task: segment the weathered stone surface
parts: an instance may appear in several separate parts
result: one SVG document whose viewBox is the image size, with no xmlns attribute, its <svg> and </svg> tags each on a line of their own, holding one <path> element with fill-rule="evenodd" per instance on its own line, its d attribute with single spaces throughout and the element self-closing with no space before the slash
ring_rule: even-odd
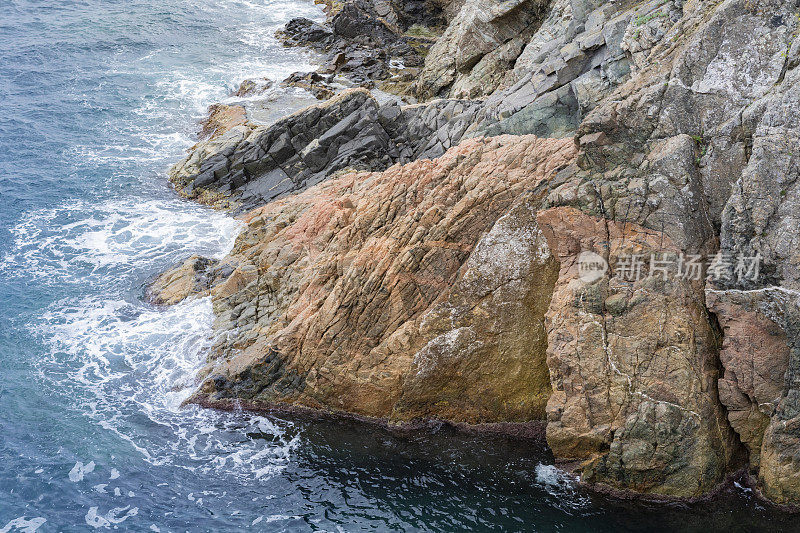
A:
<svg viewBox="0 0 800 533">
<path fill-rule="evenodd" d="M 449 148 L 458 144 L 478 111 L 481 104 L 469 100 L 441 99 L 424 104 L 383 106 L 379 112 L 382 120 L 398 147 L 400 155 L 398 162 L 404 163 L 423 158 L 433 159 L 440 156 Z"/>
<path fill-rule="evenodd" d="M 800 111 L 800 70 L 796 67 L 786 73 L 783 82 L 749 107 L 743 115 L 743 128 L 752 132 L 750 157 L 735 183 L 733 191 L 723 213 L 721 237 L 723 250 L 732 255 L 761 255 L 763 259 L 761 283 L 778 285 L 794 290 L 800 290 L 800 258 L 798 254 L 800 238 L 800 190 L 797 180 L 800 175 L 800 124 L 798 118 Z M 775 71 L 776 77 L 781 71 Z"/>
<path fill-rule="evenodd" d="M 601 2 L 566 0 L 551 1 L 545 18 L 513 63 L 513 69 L 507 69 L 502 80 L 494 86 L 497 90 L 487 98 L 486 103 L 476 122 L 470 129 L 468 136 L 535 133 L 539 135 L 563 137 L 571 135 L 577 128 L 583 113 L 588 112 L 617 86 L 628 78 L 630 71 L 629 58 L 620 46 L 632 14 L 630 2 Z"/>
<path fill-rule="evenodd" d="M 247 121 L 246 110 L 241 106 L 236 105 L 214 104 L 208 107 L 208 116 L 200 122 L 201 130 L 199 134 L 200 139 L 215 138 L 220 136 L 232 128 L 237 126 L 244 125 Z"/>
<path fill-rule="evenodd" d="M 268 78 L 258 78 L 254 79 L 246 79 L 242 81 L 236 91 L 231 95 L 238 97 L 250 97 L 262 94 L 268 90 L 273 86 L 273 81 Z"/>
<path fill-rule="evenodd" d="M 719 356 L 724 369 L 719 381 L 720 400 L 727 409 L 730 423 L 748 449 L 751 468 L 758 471 L 764 433 L 775 414 L 784 393 L 786 373 L 788 369 L 790 348 L 780 320 L 776 323 L 770 316 L 776 316 L 769 308 L 769 294 L 726 291 L 707 289 L 706 294 L 708 308 L 716 315 L 723 330 L 724 342 Z"/>
<path fill-rule="evenodd" d="M 619 47 L 630 56 L 631 69 L 635 71 L 644 68 L 647 64 L 651 49 L 660 42 L 675 24 L 681 20 L 683 13 L 683 6 L 686 0 L 667 0 L 669 1 L 645 2 L 635 8 Z"/>
<path fill-rule="evenodd" d="M 278 35 L 284 43 L 289 46 L 309 46 L 317 49 L 323 51 L 332 44 L 335 39 L 332 29 L 326 26 L 305 18 L 299 17 L 293 19 L 288 22 Z"/>
<path fill-rule="evenodd" d="M 326 100 L 334 96 L 336 92 L 336 88 L 333 82 L 333 75 L 324 76 L 316 72 L 306 73 L 295 72 L 281 82 L 281 87 L 295 87 L 303 89 L 314 95 L 317 99 Z"/>
<path fill-rule="evenodd" d="M 405 31 L 421 23 L 435 27 L 442 24 L 441 9 L 432 2 L 407 2 L 406 9 L 398 10 L 395 4 L 389 1 L 347 0 L 329 18 L 326 24 L 320 24 L 304 18 L 297 18 L 290 21 L 278 35 L 287 46 L 304 45 L 325 53 L 320 73 L 343 75 L 360 87 L 373 88 L 376 81 L 392 79 L 402 68 L 397 68 L 392 64 L 400 62 L 403 67 L 422 67 L 423 55 L 434 42 L 425 35 L 426 31 Z"/>
<path fill-rule="evenodd" d="M 271 203 L 246 215 L 248 227 L 238 239 L 230 258 L 239 265 L 226 280 L 212 289 L 218 338 L 208 375 L 199 393 L 205 404 L 241 398 L 260 403 L 285 402 L 398 420 L 432 417 L 468 422 L 541 420 L 549 391 L 545 359 L 544 315 L 558 267 L 534 221 L 533 197 L 519 195 L 545 181 L 573 160 L 576 146 L 570 141 L 545 140 L 528 137 L 468 141 L 434 161 L 422 160 L 374 174 L 352 173 L 329 180 L 303 193 Z"/>
<path fill-rule="evenodd" d="M 188 298 L 208 295 L 211 287 L 227 278 L 233 271 L 233 265 L 231 261 L 219 261 L 194 255 L 182 262 L 175 265 L 154 279 L 145 289 L 145 295 L 148 301 L 157 305 L 173 305 Z"/>
<path fill-rule="evenodd" d="M 572 461 L 585 480 L 657 495 L 698 496 L 710 490 L 746 456 L 764 494 L 781 503 L 800 503 L 799 192 L 798 186 L 800 54 L 796 1 L 600 0 L 409 3 L 409 15 L 393 0 L 354 1 L 337 10 L 327 26 L 293 21 L 286 32 L 328 54 L 323 72 L 351 74 L 363 86 L 377 82 L 400 94 L 412 79 L 419 97 L 449 96 L 411 106 L 352 90 L 265 127 L 247 121 L 203 142 L 172 173 L 174 183 L 190 197 L 249 209 L 281 197 L 248 215 L 249 226 L 230 258 L 236 270 L 208 284 L 189 262 L 159 281 L 164 302 L 212 290 L 220 337 L 199 398 L 216 405 L 239 398 L 259 403 L 284 402 L 404 421 L 420 417 L 474 422 L 531 420 L 543 417 L 547 397 L 548 442 L 559 460 Z M 697 253 L 705 263 L 718 252 L 734 261 L 728 279 L 642 277 L 631 281 L 613 268 L 632 253 L 643 255 L 645 275 L 650 253 L 674 259 Z M 577 254 L 591 249 L 613 264 L 608 276 L 588 284 L 577 277 Z M 450 22 L 418 72 L 432 33 L 415 25 L 426 9 Z M 736 257 L 759 256 L 758 276 L 736 276 Z"/>
<path fill-rule="evenodd" d="M 540 23 L 546 2 L 536 0 L 510 0 L 505 2 L 493 0 L 467 0 L 442 36 L 430 50 L 425 59 L 425 65 L 414 88 L 415 94 L 421 98 L 450 96 L 451 87 L 455 86 L 452 95 L 456 97 L 472 97 L 490 94 L 497 87 L 502 71 L 513 65 L 528 38 L 534 33 Z"/>
<path fill-rule="evenodd" d="M 757 475 L 762 493 L 776 502 L 795 505 L 800 499 L 800 463 L 797 458 L 800 445 L 798 398 L 799 382 L 798 322 L 800 324 L 800 293 L 780 287 L 768 287 L 756 290 L 722 289 L 707 288 L 708 301 L 725 330 L 725 344 L 721 353 L 724 375 L 720 382 L 720 399 L 727 408 L 732 425 L 749 449 L 751 470 Z"/>
<path fill-rule="evenodd" d="M 350 89 L 323 103 L 310 106 L 268 126 L 261 126 L 246 122 L 198 144 L 185 159 L 170 170 L 170 180 L 182 194 L 221 207 L 232 207 L 241 212 L 294 192 L 298 192 L 327 178 L 342 169 L 382 170 L 397 162 L 407 162 L 423 157 L 438 157 L 448 148 L 458 143 L 478 108 L 470 102 L 454 100 L 435 101 L 424 105 L 399 106 L 396 102 L 381 106 L 365 89 Z"/>
<path fill-rule="evenodd" d="M 413 366 L 415 370 L 404 380 L 404 395 L 395 407 L 395 417 L 402 419 L 412 416 L 437 417 L 455 420 L 486 421 L 496 417 L 510 421 L 542 420 L 551 388 L 544 355 L 547 345 L 544 316 L 558 271 L 558 266 L 535 219 L 534 196 L 525 195 L 478 242 L 446 296 L 419 320 L 419 335 L 430 340 L 414 355 Z M 488 406 L 476 410 L 475 397 Z"/>
<path fill-rule="evenodd" d="M 650 52 L 650 65 L 597 104 L 582 121 L 576 137 L 587 140 L 602 132 L 603 142 L 582 143 L 581 172 L 567 187 L 572 189 L 570 204 L 589 212 L 663 231 L 685 252 L 716 254 L 723 207 L 747 163 L 748 129 L 754 128 L 750 117 L 771 87 L 780 82 L 782 69 L 781 50 L 786 48 L 791 27 L 773 26 L 775 18 L 791 21 L 785 4 L 776 3 L 769 9 L 754 11 L 740 2 L 727 1 L 713 7 L 693 2 L 684 5 L 684 15 Z M 731 51 L 745 47 L 745 40 L 750 48 L 748 57 Z M 753 42 L 744 35 L 765 36 Z M 747 108 L 747 114 L 734 111 Z"/>
<path fill-rule="evenodd" d="M 634 76 L 590 111 L 577 131 L 583 150 L 576 175 L 550 194 L 550 205 L 570 205 L 619 223 L 632 222 L 659 234 L 664 233 L 676 253 L 701 254 L 706 261 L 720 251 L 736 265 L 737 257 L 761 254 L 765 257 L 758 280 L 723 280 L 707 287 L 706 298 L 724 333 L 720 354 L 719 399 L 728 410 L 727 419 L 749 451 L 751 467 L 757 471 L 765 494 L 778 501 L 798 501 L 798 464 L 793 458 L 800 443 L 790 425 L 797 412 L 793 398 L 794 325 L 797 304 L 787 291 L 794 291 L 789 233 L 773 214 L 783 206 L 791 220 L 791 187 L 786 177 L 794 174 L 787 157 L 797 127 L 782 117 L 792 117 L 792 61 L 786 51 L 797 28 L 794 6 L 780 2 L 751 3 L 731 0 L 711 5 L 695 1 L 673 6 L 659 22 L 672 21 L 677 6 L 683 11 L 669 30 L 660 29 L 652 35 L 663 34 L 644 56 L 635 57 Z M 625 481 L 618 485 L 648 490 L 631 474 L 647 464 L 624 456 L 621 461 L 601 462 L 602 468 L 588 470 L 598 480 L 609 476 L 608 465 L 620 469 L 612 478 Z M 699 439 L 706 462 L 721 455 Z M 669 329 L 687 327 L 685 319 L 670 314 Z M 596 431 L 602 424 L 591 424 L 587 442 L 601 442 Z M 704 302 L 703 294 L 694 289 L 686 293 L 694 302 Z M 629 327 L 642 342 L 648 338 L 641 328 Z M 700 322 L 688 328 L 702 339 Z M 679 296 L 673 283 L 667 304 Z M 757 350 L 747 337 L 758 335 Z M 680 316 L 689 316 L 684 302 Z M 688 485 L 689 477 L 675 477 Z M 668 493 L 675 484 L 669 480 Z"/>
<path fill-rule="evenodd" d="M 388 153 L 390 148 L 388 136 L 378 123 L 377 104 L 365 90 L 351 90 L 321 104 L 312 106 L 283 119 L 270 126 L 256 126 L 250 123 L 232 128 L 223 135 L 199 144 L 186 159 L 170 170 L 170 181 L 188 197 L 197 198 L 205 191 L 210 190 L 241 208 L 251 208 L 324 178 L 327 174 L 346 167 L 360 164 L 370 169 L 374 164 L 384 168 L 393 162 Z M 371 147 L 369 151 L 355 149 L 357 147 Z M 329 131 L 333 131 L 326 137 L 322 135 Z"/>
<path fill-rule="evenodd" d="M 741 116 L 744 143 L 752 145 L 722 213 L 721 252 L 729 261 L 727 275 L 708 291 L 721 323 L 731 325 L 726 340 L 730 347 L 722 353 L 726 371 L 733 376 L 730 396 L 720 396 L 733 417 L 737 417 L 744 440 L 751 448 L 751 465 L 757 472 L 765 496 L 781 503 L 800 503 L 800 394 L 800 331 L 800 285 L 797 218 L 800 211 L 800 190 L 797 186 L 798 169 L 797 154 L 800 149 L 800 124 L 797 119 L 800 103 L 800 54 L 795 42 L 785 54 L 773 58 L 770 78 L 750 67 L 749 76 L 759 82 L 755 87 L 761 97 L 745 109 Z M 757 258 L 757 276 L 740 269 L 739 258 Z M 789 31 L 779 25 L 770 37 Z M 764 32 L 760 32 L 761 42 L 769 42 Z M 774 22 L 793 21 L 785 18 Z"/>
<path fill-rule="evenodd" d="M 703 304 L 702 283 L 647 275 L 646 263 L 637 282 L 635 272 L 623 269 L 627 257 L 649 257 L 650 253 L 679 253 L 663 236 L 631 224 L 621 224 L 587 215 L 575 209 L 562 207 L 539 212 L 538 220 L 554 254 L 558 256 L 561 268 L 547 315 L 548 346 L 547 350 L 553 393 L 548 404 L 547 441 L 558 459 L 580 462 L 583 479 L 646 493 L 684 497 L 701 495 L 720 483 L 737 457 L 738 442 L 725 419 L 725 413 L 717 399 L 716 353 L 719 336 Z M 585 282 L 578 275 L 578 257 L 581 252 L 594 252 L 607 260 L 612 270 L 597 281 Z"/>
</svg>

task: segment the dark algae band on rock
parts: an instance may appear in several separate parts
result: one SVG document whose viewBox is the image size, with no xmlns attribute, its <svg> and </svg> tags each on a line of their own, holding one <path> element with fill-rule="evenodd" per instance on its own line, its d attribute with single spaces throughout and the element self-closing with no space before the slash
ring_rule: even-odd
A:
<svg viewBox="0 0 800 533">
<path fill-rule="evenodd" d="M 234 211 L 246 225 L 232 252 L 218 263 L 195 257 L 158 277 L 148 291 L 155 302 L 169 304 L 200 295 L 212 296 L 216 337 L 193 400 L 205 406 L 292 406 L 380 419 L 395 425 L 442 419 L 457 424 L 546 424 L 546 440 L 556 459 L 607 490 L 670 498 L 703 498 L 743 467 L 763 496 L 781 505 L 800 505 L 800 247 L 800 67 L 800 7 L 796 1 L 701 0 L 469 0 L 449 2 L 355 1 L 330 2 L 326 24 L 294 19 L 281 34 L 287 45 L 307 45 L 325 54 L 321 68 L 310 80 L 339 80 L 333 97 L 268 124 L 235 114 L 169 172 L 181 195 Z M 589 280 L 581 269 L 585 253 L 606 270 Z"/>
</svg>

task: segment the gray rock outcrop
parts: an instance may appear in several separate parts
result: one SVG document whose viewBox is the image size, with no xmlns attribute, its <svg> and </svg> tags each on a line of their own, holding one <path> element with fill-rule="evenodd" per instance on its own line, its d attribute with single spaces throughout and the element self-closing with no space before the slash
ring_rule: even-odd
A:
<svg viewBox="0 0 800 533">
<path fill-rule="evenodd" d="M 213 294 L 227 336 L 234 322 L 253 326 L 220 340 L 221 373 L 203 383 L 202 396 L 209 401 L 277 401 L 401 420 L 429 416 L 468 422 L 546 417 L 548 443 L 559 461 L 568 462 L 586 481 L 657 496 L 698 497 L 708 493 L 734 471 L 746 464 L 764 495 L 779 503 L 800 504 L 800 89 L 799 2 L 775 0 L 617 0 L 468 0 L 437 7 L 449 25 L 430 50 L 412 88 L 422 102 L 410 105 L 366 89 L 352 89 L 267 126 L 234 115 L 231 128 L 203 141 L 171 171 L 171 180 L 185 196 L 242 211 L 257 207 L 225 271 L 194 258 L 161 279 L 156 291 L 166 303 L 193 294 Z M 357 1 L 333 27 L 295 24 L 325 49 L 366 19 L 383 25 L 391 40 L 412 27 L 395 2 Z M 596 280 L 581 277 L 582 251 L 608 267 Z M 489 397 L 470 396 L 473 376 L 481 376 Z M 640 258 L 634 271 L 624 270 L 631 257 Z M 485 358 L 495 362 L 498 374 L 487 372 Z M 527 375 L 518 363 L 530 356 Z M 365 77 L 384 75 L 364 68 Z M 350 61 L 344 54 L 335 70 Z M 530 384 L 527 397 L 518 384 Z"/>
<path fill-rule="evenodd" d="M 445 100 L 423 105 L 400 106 L 397 102 L 381 106 L 365 89 L 350 89 L 323 103 L 310 106 L 266 127 L 249 123 L 233 127 L 223 134 L 199 143 L 186 159 L 171 169 L 170 180 L 185 196 L 214 204 L 219 202 L 238 211 L 250 209 L 290 193 L 301 191 L 344 169 L 383 170 L 397 162 L 404 163 L 420 158 L 436 157 L 458 142 L 474 117 L 475 103 L 468 101 Z"/>
</svg>

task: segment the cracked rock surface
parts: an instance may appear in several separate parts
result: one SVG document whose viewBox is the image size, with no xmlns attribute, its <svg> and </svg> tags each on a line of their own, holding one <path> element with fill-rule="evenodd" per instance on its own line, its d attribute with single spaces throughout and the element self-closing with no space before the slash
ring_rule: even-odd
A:
<svg viewBox="0 0 800 533">
<path fill-rule="evenodd" d="M 436 418 L 459 422 L 547 422 L 547 440 L 557 460 L 580 472 L 584 480 L 648 495 L 694 497 L 709 493 L 731 473 L 746 465 L 762 494 L 779 503 L 800 505 L 800 163 L 800 3 L 794 0 L 616 0 L 469 0 L 409 6 L 412 14 L 431 9 L 448 24 L 413 77 L 414 104 L 361 88 L 351 89 L 269 125 L 260 125 L 220 108 L 219 128 L 170 172 L 177 189 L 190 198 L 235 210 L 247 224 L 232 253 L 218 264 L 194 257 L 159 277 L 148 290 L 156 303 L 173 303 L 187 297 L 210 295 L 214 302 L 216 342 L 194 401 L 222 407 L 240 399 L 255 407 L 282 403 L 381 418 L 394 422 Z M 609 267 L 597 280 L 582 279 L 580 256 L 591 250 Z M 699 256 L 697 276 L 683 277 L 656 267 L 656 258 L 675 264 Z M 368 8 L 406 32 L 398 2 L 375 2 Z M 633 255 L 643 260 L 635 278 L 618 268 Z M 323 40 L 333 29 L 323 26 L 304 28 Z M 742 270 L 744 258 L 757 258 L 756 272 Z M 728 267 L 711 276 L 722 260 Z"/>
<path fill-rule="evenodd" d="M 530 136 L 467 141 L 433 161 L 422 160 L 378 173 L 351 173 L 325 182 L 301 194 L 274 201 L 246 215 L 247 226 L 226 261 L 238 264 L 229 276 L 211 288 L 219 338 L 200 394 L 207 405 L 235 397 L 260 402 L 290 402 L 400 421 L 432 417 L 468 422 L 523 422 L 542 419 L 550 388 L 545 359 L 544 316 L 558 267 L 535 221 L 535 192 L 527 192 L 550 179 L 574 160 L 576 148 L 571 140 L 545 140 Z M 186 267 L 163 275 L 168 286 Z"/>
</svg>

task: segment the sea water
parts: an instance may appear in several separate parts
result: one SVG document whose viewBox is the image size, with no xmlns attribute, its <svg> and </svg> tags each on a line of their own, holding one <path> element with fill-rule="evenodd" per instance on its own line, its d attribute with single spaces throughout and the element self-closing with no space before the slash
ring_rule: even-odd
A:
<svg viewBox="0 0 800 533">
<path fill-rule="evenodd" d="M 556 467 L 543 445 L 459 434 L 446 426 L 415 433 L 397 433 L 349 422 L 225 413 L 180 405 L 191 392 L 211 336 L 212 311 L 209 299 L 192 300 L 170 308 L 156 308 L 142 301 L 143 285 L 156 273 L 192 253 L 221 258 L 232 246 L 241 224 L 228 216 L 180 199 L 166 183 L 166 169 L 196 141 L 197 122 L 211 103 L 228 100 L 239 82 L 253 76 L 279 81 L 292 72 L 313 70 L 314 57 L 300 49 L 284 49 L 273 33 L 295 15 L 323 20 L 321 9 L 308 0 L 0 0 L 0 532 L 124 530 L 143 531 L 419 531 L 508 530 L 533 531 L 792 530 L 792 519 L 760 504 L 747 489 L 732 487 L 710 502 L 690 506 L 625 503 L 587 492 Z"/>
</svg>

